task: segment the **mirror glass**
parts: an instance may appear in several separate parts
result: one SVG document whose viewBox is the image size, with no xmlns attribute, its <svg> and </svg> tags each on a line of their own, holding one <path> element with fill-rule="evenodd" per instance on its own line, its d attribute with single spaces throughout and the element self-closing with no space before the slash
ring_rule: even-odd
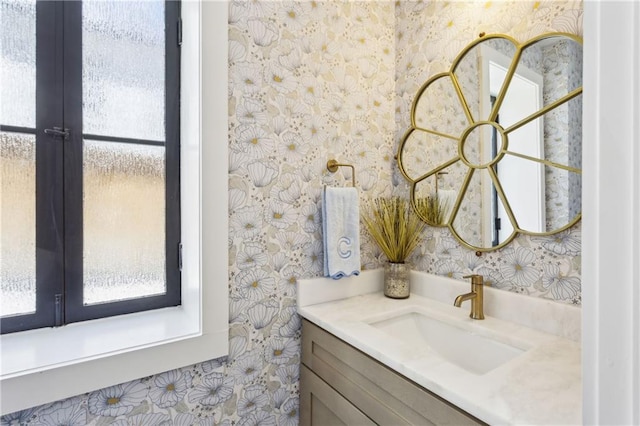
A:
<svg viewBox="0 0 640 426">
<path fill-rule="evenodd" d="M 398 153 L 398 164 L 405 178 L 411 183 L 412 201 L 422 219 L 433 226 L 448 226 L 455 237 L 469 248 L 486 251 L 503 247 L 518 234 L 547 235 L 564 230 L 576 223 L 581 216 L 582 42 L 577 36 L 561 33 L 549 33 L 520 44 L 509 36 L 493 35 L 482 37 L 465 48 L 454 61 L 449 71 L 431 77 L 416 94 L 411 113 L 411 127 L 402 139 Z"/>
</svg>

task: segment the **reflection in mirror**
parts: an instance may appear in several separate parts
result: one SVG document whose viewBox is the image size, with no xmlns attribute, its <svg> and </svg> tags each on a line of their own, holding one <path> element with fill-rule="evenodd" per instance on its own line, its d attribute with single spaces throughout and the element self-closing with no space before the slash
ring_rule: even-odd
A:
<svg viewBox="0 0 640 426">
<path fill-rule="evenodd" d="M 478 56 L 481 46 L 477 45 L 457 60 L 457 66 L 453 72 L 461 93 L 465 100 L 470 116 L 469 121 L 486 120 L 487 117 L 481 118 L 479 109 L 480 105 L 479 101 L 478 81 L 479 69 Z"/>
<path fill-rule="evenodd" d="M 448 224 L 458 196 L 462 187 L 464 176 L 468 169 L 462 162 L 457 161 L 447 167 L 424 177 L 416 183 L 413 199 L 420 217 L 429 224 L 433 226 L 442 226 Z"/>
<path fill-rule="evenodd" d="M 514 211 L 511 200 L 506 197 L 504 188 L 497 173 L 494 174 L 490 185 L 483 185 L 483 189 L 487 188 L 491 193 L 492 200 L 490 214 L 490 220 L 483 221 L 487 230 L 484 235 L 485 246 L 498 246 L 501 242 L 509 240 L 515 236 L 516 232 L 514 227 L 515 219 Z M 481 172 L 492 175 L 487 169 Z M 516 203 L 520 202 L 516 199 Z"/>
<path fill-rule="evenodd" d="M 578 173 L 557 167 L 545 166 L 546 204 L 546 230 L 551 230 L 559 228 L 580 213 L 581 203 L 581 195 L 582 175 Z"/>
<path fill-rule="evenodd" d="M 483 206 L 480 217 L 477 218 L 481 226 L 477 227 L 479 233 L 476 237 L 480 244 L 476 247 L 491 247 L 498 244 L 502 240 L 508 238 L 514 231 L 511 221 L 510 213 L 503 202 L 504 194 L 499 180 L 495 173 L 497 168 L 494 164 L 491 169 L 487 168 L 475 170 L 475 175 L 476 179 L 472 180 L 469 187 L 469 191 L 474 190 L 480 193 L 482 201 L 479 205 Z M 460 215 L 460 219 L 456 218 L 461 224 L 464 219 L 464 215 Z M 483 200 L 490 200 L 488 203 Z M 489 211 L 485 211 L 488 207 Z"/>
<path fill-rule="evenodd" d="M 504 84 L 506 73 L 514 59 L 516 48 L 512 40 L 499 38 L 490 38 L 481 43 L 477 44 L 459 58 L 453 71 L 470 112 L 475 121 L 485 121 L 490 120 L 491 109 L 487 108 L 481 97 L 484 90 L 479 90 L 479 84 L 485 79 L 490 79 L 492 91 L 496 96 Z M 490 75 L 487 71 L 487 61 L 502 69 L 504 73 L 494 72 Z"/>
<path fill-rule="evenodd" d="M 566 182 L 559 179 L 563 174 L 558 167 L 546 167 L 558 171 L 552 180 L 545 178 L 545 165 L 532 159 L 552 162 L 580 169 L 580 148 L 576 146 L 581 140 L 581 123 L 578 117 L 581 112 L 581 96 L 555 106 L 560 101 L 567 98 L 571 92 L 582 85 L 581 66 L 581 45 L 574 40 L 562 37 L 550 37 L 524 47 L 508 85 L 503 88 L 511 55 L 505 55 L 509 42 L 496 43 L 491 47 L 483 48 L 482 68 L 488 74 L 482 86 L 483 109 L 491 109 L 497 123 L 503 128 L 508 136 L 508 150 L 495 169 L 517 222 L 512 224 L 506 221 L 505 212 L 496 202 L 496 197 L 482 200 L 493 204 L 491 210 L 498 212 L 497 223 L 501 224 L 506 232 L 499 232 L 499 239 L 491 241 L 493 245 L 501 244 L 509 238 L 512 225 L 527 233 L 547 233 L 564 226 L 577 216 L 555 215 L 565 220 L 546 220 L 546 212 L 552 209 L 552 203 L 546 195 L 547 186 L 568 186 L 569 173 L 565 173 Z M 573 151 L 577 156 L 571 160 L 561 152 Z M 496 99 L 504 90 L 502 102 L 496 111 Z M 541 116 L 532 120 L 542 110 L 553 107 Z M 575 131 L 569 131 L 569 122 L 574 122 Z M 496 149 L 494 140 L 491 149 Z M 517 157 L 510 153 L 522 155 Z"/>
<path fill-rule="evenodd" d="M 582 87 L 582 45 L 578 41 L 563 37 L 549 37 L 523 48 L 516 70 L 516 75 L 528 77 L 532 75 L 541 79 L 540 85 L 542 92 L 542 105 L 546 107 L 562 99 L 578 88 Z M 514 86 L 509 85 L 506 97 L 515 96 L 518 89 Z"/>
<path fill-rule="evenodd" d="M 496 174 L 501 185 L 505 196 L 514 215 L 517 219 L 517 224 L 520 229 L 530 232 L 546 232 L 545 223 L 546 210 L 544 204 L 545 195 L 544 178 L 544 169 L 541 164 L 510 155 L 506 155 L 497 166 Z M 504 224 L 509 221 L 505 212 L 498 208 L 497 218 Z M 504 240 L 500 238 L 499 242 Z"/>
<path fill-rule="evenodd" d="M 533 161 L 537 160 L 540 162 L 544 161 L 547 154 L 546 151 L 542 132 L 544 127 L 544 121 L 549 118 L 545 115 L 537 118 L 512 131 L 508 135 L 509 141 L 508 152 L 514 155 L 518 155 L 522 157 L 530 157 Z"/>
<path fill-rule="evenodd" d="M 449 224 L 451 221 L 451 216 L 459 194 L 462 189 L 465 175 L 469 170 L 460 160 L 437 172 L 437 184 L 435 194 L 438 201 L 438 208 L 442 211 L 444 220 L 443 224 Z"/>
<path fill-rule="evenodd" d="M 506 149 L 506 144 L 507 140 L 500 126 L 493 122 L 480 122 L 478 125 L 469 127 L 467 132 L 463 133 L 460 143 L 460 155 L 469 167 L 476 168 L 485 168 L 490 166 L 499 161 L 503 153 Z"/>
<path fill-rule="evenodd" d="M 436 75 L 426 82 L 417 94 L 412 111 L 412 128 L 407 132 L 400 145 L 398 163 L 405 178 L 414 183 L 415 196 L 433 196 L 435 173 L 448 171 L 438 177 L 438 192 L 455 191 L 446 197 L 454 200 L 446 221 L 453 234 L 464 244 L 471 248 L 484 251 L 502 247 L 519 233 L 538 235 L 549 234 L 567 229 L 580 219 L 581 203 L 580 185 L 581 179 L 582 46 L 579 38 L 570 34 L 550 33 L 521 44 L 507 36 L 497 35 L 487 36 L 472 43 L 458 55 L 449 72 Z"/>
<path fill-rule="evenodd" d="M 399 154 L 402 158 L 401 164 L 403 168 L 403 172 L 412 179 L 416 180 L 423 175 L 432 173 L 434 169 L 444 163 L 456 158 L 458 153 L 458 140 L 422 131 L 412 131 L 406 138 L 406 142 Z"/>
<path fill-rule="evenodd" d="M 441 224 L 436 215 L 432 213 L 432 209 L 430 203 L 434 196 L 435 192 L 435 178 L 427 178 L 415 184 L 415 190 L 413 194 L 412 202 L 415 207 L 415 211 L 422 220 L 432 226 L 439 226 Z"/>
<path fill-rule="evenodd" d="M 473 246 L 483 246 L 483 229 L 477 225 L 481 222 L 482 210 L 481 195 L 481 184 L 482 172 L 486 172 L 485 170 L 469 169 L 465 178 L 469 180 L 465 191 L 457 212 L 454 217 L 451 226 L 452 231 L 457 237 L 462 239 Z"/>
<path fill-rule="evenodd" d="M 412 115 L 412 123 L 415 128 L 446 134 L 451 138 L 458 140 L 460 133 L 470 124 L 465 115 L 464 110 L 456 93 L 449 75 L 438 75 L 429 81 L 423 88 L 429 87 L 429 90 L 421 93 L 414 104 Z"/>
</svg>

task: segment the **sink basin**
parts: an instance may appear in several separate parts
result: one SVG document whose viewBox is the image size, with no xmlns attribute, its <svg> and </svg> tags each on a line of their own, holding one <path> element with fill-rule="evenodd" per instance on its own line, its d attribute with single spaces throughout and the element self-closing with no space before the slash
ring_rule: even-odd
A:
<svg viewBox="0 0 640 426">
<path fill-rule="evenodd" d="M 384 320 L 369 322 L 370 325 L 410 344 L 422 348 L 427 347 L 435 352 L 445 360 L 474 374 L 481 375 L 494 369 L 525 352 L 528 349 L 513 346 L 500 341 L 497 336 L 479 334 L 468 328 L 463 328 L 463 324 L 457 325 L 437 319 L 419 312 L 409 312 Z"/>
</svg>

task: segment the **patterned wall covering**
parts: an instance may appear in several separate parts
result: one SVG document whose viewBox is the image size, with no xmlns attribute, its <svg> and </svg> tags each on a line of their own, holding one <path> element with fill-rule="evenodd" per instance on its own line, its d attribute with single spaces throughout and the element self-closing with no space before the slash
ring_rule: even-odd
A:
<svg viewBox="0 0 640 426">
<path fill-rule="evenodd" d="M 581 161 L 582 123 L 581 119 L 582 107 L 582 97 L 578 97 L 546 114 L 544 123 L 545 141 L 545 155 L 551 160 L 574 167 L 581 168 Z M 582 84 L 582 53 L 580 48 L 575 42 L 563 41 L 554 45 L 544 48 L 544 58 L 541 62 L 544 72 L 544 91 L 545 103 L 558 99 L 558 94 L 566 94 Z M 580 210 L 581 200 L 581 193 L 575 189 L 582 187 L 579 174 L 569 173 L 556 168 L 547 168 L 545 185 L 547 202 L 547 229 L 555 229 L 565 225 L 571 221 Z"/>
<path fill-rule="evenodd" d="M 416 90 L 429 75 L 447 68 L 454 55 L 481 31 L 500 31 L 525 39 L 544 31 L 561 30 L 581 34 L 581 2 L 447 2 L 239 1 L 231 3 L 229 18 L 229 69 L 230 224 L 230 356 L 171 371 L 1 417 L 1 424 L 74 425 L 297 425 L 298 417 L 300 338 L 295 303 L 297 279 L 322 275 L 322 249 L 318 201 L 322 185 L 349 185 L 349 172 L 327 173 L 324 168 L 328 158 L 355 163 L 361 199 L 406 192 L 406 186 L 392 163 L 395 146 L 407 125 L 409 105 Z M 430 228 L 425 243 L 412 259 L 416 269 L 457 277 L 474 270 L 487 276 L 497 287 L 572 303 L 580 303 L 580 229 L 576 227 L 556 238 L 519 238 L 506 249 L 479 257 L 459 246 L 447 232 Z M 385 258 L 368 238 L 362 235 L 362 260 L 364 269 L 380 267 Z"/>
</svg>

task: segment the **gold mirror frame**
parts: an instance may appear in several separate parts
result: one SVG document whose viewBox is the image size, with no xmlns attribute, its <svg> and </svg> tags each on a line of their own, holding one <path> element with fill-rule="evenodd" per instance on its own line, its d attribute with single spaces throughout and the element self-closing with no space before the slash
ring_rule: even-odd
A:
<svg viewBox="0 0 640 426">
<path fill-rule="evenodd" d="M 497 117 L 521 58 L 524 49 L 544 40 L 555 37 L 567 38 L 582 46 L 582 39 L 574 34 L 554 32 L 540 35 L 523 43 L 518 43 L 514 38 L 503 34 L 482 35 L 458 54 L 448 71 L 437 74 L 428 79 L 417 92 L 411 108 L 411 126 L 405 133 L 401 140 L 396 157 L 400 171 L 410 185 L 411 205 L 418 216 L 429 225 L 439 227 L 448 227 L 453 235 L 461 244 L 470 249 L 485 252 L 499 249 L 507 245 L 519 234 L 539 236 L 549 236 L 574 226 L 581 218 L 581 210 L 565 225 L 549 231 L 535 232 L 521 229 L 495 171 L 494 167 L 506 153 L 520 158 L 581 175 L 581 169 L 547 160 L 544 156 L 540 158 L 532 157 L 518 152 L 508 151 L 508 134 L 537 119 L 561 105 L 582 94 L 582 86 L 576 88 L 521 120 L 505 128 L 497 123 Z M 475 120 L 467 102 L 455 72 L 460 61 L 477 45 L 493 39 L 503 39 L 515 46 L 515 52 L 499 92 L 486 120 Z M 455 229 L 454 224 L 475 170 L 486 170 L 513 226 L 513 232 L 503 241 L 498 244 L 487 247 L 474 245 L 465 240 Z M 443 78 L 450 79 L 467 121 L 468 126 L 458 137 L 441 130 L 424 128 L 417 120 L 416 111 L 424 93 L 431 84 Z M 457 140 L 458 155 L 438 165 L 426 173 L 412 178 L 405 168 L 405 163 L 403 158 L 405 146 L 414 132 L 425 132 L 435 137 L 453 139 Z M 426 212 L 417 205 L 425 206 L 425 200 L 417 195 L 417 185 L 434 175 L 436 195 L 438 190 L 438 178 L 449 167 L 460 161 L 469 169 L 462 183 L 452 207 L 447 214 L 446 223 L 433 223 L 433 212 Z M 471 131 L 481 125 L 488 125 L 496 128 L 502 139 L 502 147 L 491 161 L 481 164 L 474 164 L 465 157 L 463 150 L 466 138 Z M 427 204 L 433 205 L 430 199 Z"/>
</svg>

